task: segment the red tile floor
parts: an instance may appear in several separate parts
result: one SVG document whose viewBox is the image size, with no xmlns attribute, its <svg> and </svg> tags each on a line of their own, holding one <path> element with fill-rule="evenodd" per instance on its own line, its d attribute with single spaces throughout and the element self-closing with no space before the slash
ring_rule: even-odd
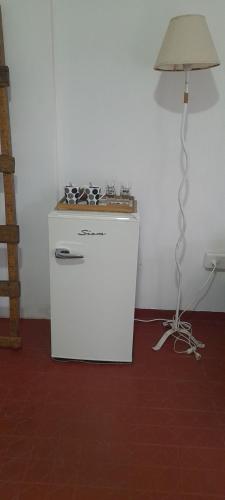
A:
<svg viewBox="0 0 225 500">
<path fill-rule="evenodd" d="M 134 361 L 132 365 L 107 365 L 52 361 L 50 357 L 50 326 L 47 320 L 21 320 L 23 347 L 21 351 L 0 350 L 0 500 L 181 500 L 225 500 L 225 320 L 222 314 L 196 314 L 192 316 L 194 334 L 206 342 L 202 360 L 197 362 L 194 358 L 173 354 L 171 341 L 157 354 L 150 348 L 162 333 L 161 325 L 135 324 Z M 0 320 L 1 334 L 7 331 L 7 320 Z"/>
</svg>

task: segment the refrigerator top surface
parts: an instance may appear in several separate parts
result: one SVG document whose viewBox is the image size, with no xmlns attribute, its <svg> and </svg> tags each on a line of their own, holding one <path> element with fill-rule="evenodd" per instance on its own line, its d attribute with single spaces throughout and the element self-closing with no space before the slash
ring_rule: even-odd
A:
<svg viewBox="0 0 225 500">
<path fill-rule="evenodd" d="M 55 210 L 50 212 L 48 216 L 50 218 L 70 219 L 89 220 L 91 219 L 96 220 L 112 220 L 131 221 L 129 222 L 135 221 L 139 221 L 139 213 L 121 213 L 119 212 L 115 213 L 105 212 L 101 212 L 95 211 L 97 212 L 83 211 L 82 212 L 76 211 L 63 211 Z"/>
</svg>

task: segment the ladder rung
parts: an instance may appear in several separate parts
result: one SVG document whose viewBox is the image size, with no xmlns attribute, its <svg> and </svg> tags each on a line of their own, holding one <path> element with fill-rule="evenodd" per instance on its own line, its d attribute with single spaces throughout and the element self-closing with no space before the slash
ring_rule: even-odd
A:
<svg viewBox="0 0 225 500">
<path fill-rule="evenodd" d="M 15 298 L 20 296 L 20 283 L 16 281 L 14 282 L 4 281 L 0 281 L 0 296 L 2 297 L 6 297 Z"/>
<path fill-rule="evenodd" d="M 8 66 L 0 66 L 0 87 L 8 87 L 9 85 L 9 70 Z"/>
<path fill-rule="evenodd" d="M 19 241 L 19 226 L 17 225 L 0 225 L 0 243 L 13 243 L 17 244 Z"/>
<path fill-rule="evenodd" d="M 17 336 L 0 336 L 0 347 L 9 348 L 13 348 L 17 349 L 21 347 L 22 341 L 21 337 Z"/>
<path fill-rule="evenodd" d="M 0 155 L 0 172 L 5 173 L 14 173 L 15 171 L 15 160 L 13 157 L 6 155 Z"/>
</svg>

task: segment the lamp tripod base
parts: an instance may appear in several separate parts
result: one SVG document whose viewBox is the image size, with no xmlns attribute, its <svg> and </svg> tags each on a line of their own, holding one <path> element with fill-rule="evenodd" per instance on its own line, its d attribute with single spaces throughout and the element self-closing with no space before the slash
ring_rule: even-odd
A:
<svg viewBox="0 0 225 500">
<path fill-rule="evenodd" d="M 163 346 L 170 336 L 175 337 L 175 342 L 180 340 L 185 342 L 185 343 L 189 344 L 189 348 L 184 351 L 180 351 L 183 353 L 190 354 L 194 354 L 197 360 L 201 358 L 201 355 L 197 351 L 197 349 L 201 349 L 205 347 L 205 344 L 198 340 L 192 335 L 191 330 L 191 325 L 188 323 L 184 323 L 184 326 L 181 325 L 176 328 L 174 320 L 168 320 L 168 322 L 163 322 L 164 326 L 171 325 L 171 328 L 165 331 L 163 335 L 152 349 L 155 351 L 159 351 Z"/>
</svg>

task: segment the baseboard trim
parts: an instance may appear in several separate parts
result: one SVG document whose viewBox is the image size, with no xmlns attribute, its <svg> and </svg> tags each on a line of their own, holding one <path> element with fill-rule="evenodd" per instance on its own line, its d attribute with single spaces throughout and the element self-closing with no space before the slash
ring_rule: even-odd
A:
<svg viewBox="0 0 225 500">
<path fill-rule="evenodd" d="M 183 314 L 182 319 L 190 321 L 193 320 L 203 320 L 210 321 L 208 320 L 221 321 L 225 321 L 225 312 L 215 311 L 190 311 Z M 142 319 L 166 318 L 172 318 L 176 312 L 174 310 L 154 309 L 147 309 L 135 308 L 135 317 Z"/>
<path fill-rule="evenodd" d="M 209 321 L 207 320 L 221 321 L 225 321 L 225 312 L 215 311 L 190 311 L 183 314 L 183 320 L 202 320 Z M 149 309 L 135 308 L 135 318 L 145 319 L 164 318 L 172 318 L 176 312 L 174 310 L 154 309 Z M 21 320 L 45 320 L 49 321 L 50 317 L 48 315 L 34 313 L 34 314 L 21 314 Z M 0 309 L 0 319 L 8 319 L 8 315 L 6 310 Z"/>
</svg>

